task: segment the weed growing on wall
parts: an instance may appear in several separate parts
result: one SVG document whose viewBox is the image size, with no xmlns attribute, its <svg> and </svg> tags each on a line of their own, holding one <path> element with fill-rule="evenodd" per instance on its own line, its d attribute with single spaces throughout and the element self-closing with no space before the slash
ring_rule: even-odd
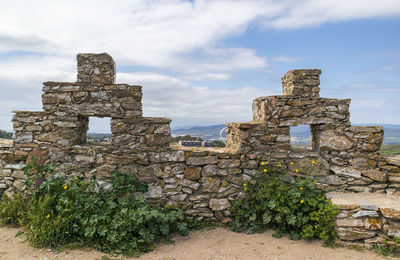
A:
<svg viewBox="0 0 400 260">
<path fill-rule="evenodd" d="M 394 244 L 389 245 L 389 244 L 385 239 L 383 242 L 379 243 L 375 243 L 373 246 L 373 250 L 377 253 L 384 256 L 399 257 L 400 257 L 400 239 L 398 238 L 393 238 L 394 242 Z"/>
<path fill-rule="evenodd" d="M 17 197 L 13 200 L 3 197 L 0 206 L 0 216 L 1 224 L 22 224 L 28 241 L 33 245 L 39 247 L 53 247 L 70 244 L 90 246 L 105 252 L 123 253 L 129 255 L 136 255 L 151 249 L 154 242 L 167 238 L 172 233 L 177 232 L 182 235 L 188 234 L 188 227 L 194 223 L 185 218 L 182 209 L 172 209 L 149 205 L 143 197 L 138 196 L 138 192 L 147 192 L 147 185 L 139 180 L 132 174 L 127 175 L 115 173 L 113 177 L 112 189 L 106 190 L 99 186 L 96 181 L 88 181 L 78 178 L 67 179 L 63 178 L 47 179 L 47 174 L 53 170 L 51 166 L 39 166 L 32 163 L 25 168 L 28 175 L 27 185 L 32 189 L 32 195 L 28 198 Z"/>
<path fill-rule="evenodd" d="M 327 199 L 322 191 L 316 189 L 313 181 L 306 179 L 299 179 L 293 181 L 281 171 L 263 169 L 261 173 L 255 176 L 249 183 L 245 183 L 243 189 L 245 193 L 245 197 L 234 201 L 232 205 L 231 212 L 234 216 L 233 220 L 230 224 L 230 228 L 235 231 L 241 232 L 245 231 L 249 233 L 262 232 L 269 228 L 276 230 L 275 236 L 279 237 L 284 233 L 289 233 L 290 238 L 296 240 L 303 238 L 310 239 L 315 238 L 319 238 L 327 243 L 331 243 L 336 239 L 336 234 L 334 228 L 334 218 L 340 211 Z"/>
</svg>

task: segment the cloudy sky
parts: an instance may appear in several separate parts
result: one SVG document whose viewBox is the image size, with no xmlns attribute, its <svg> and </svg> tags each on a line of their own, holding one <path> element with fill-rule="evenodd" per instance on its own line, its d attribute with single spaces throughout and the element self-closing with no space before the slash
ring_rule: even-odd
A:
<svg viewBox="0 0 400 260">
<path fill-rule="evenodd" d="M 289 69 L 310 68 L 320 68 L 324 72 L 321 76 L 321 96 L 326 97 L 352 99 L 351 109 L 352 123 L 381 123 L 400 124 L 400 0 L 305 0 L 217 1 L 151 0 L 91 1 L 33 0 L 29 1 L 1 0 L 0 25 L 0 129 L 12 130 L 11 110 L 41 110 L 41 83 L 45 81 L 76 81 L 76 54 L 86 52 L 108 52 L 117 63 L 117 82 L 143 85 L 143 110 L 145 116 L 159 116 L 172 118 L 172 128 L 199 125 L 209 125 L 237 121 L 249 121 L 251 117 L 251 102 L 256 97 L 281 93 L 280 77 Z M 95 120 L 90 129 L 97 132 L 108 131 L 109 127 Z"/>
</svg>

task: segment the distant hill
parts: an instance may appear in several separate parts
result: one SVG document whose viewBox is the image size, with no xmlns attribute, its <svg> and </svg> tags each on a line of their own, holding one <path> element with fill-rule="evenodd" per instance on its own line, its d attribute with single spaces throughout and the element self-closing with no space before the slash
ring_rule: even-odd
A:
<svg viewBox="0 0 400 260">
<path fill-rule="evenodd" d="M 13 134 L 13 133 L 8 132 L 3 130 L 0 130 L 0 138 L 7 139 L 11 139 Z"/>
<path fill-rule="evenodd" d="M 227 127 L 223 124 L 219 124 L 221 125 L 203 126 L 197 126 L 185 129 L 179 129 L 173 130 L 171 131 L 173 136 L 189 135 L 192 136 L 199 137 L 205 140 L 212 139 L 216 139 L 220 137 L 220 132 L 223 128 Z"/>
</svg>

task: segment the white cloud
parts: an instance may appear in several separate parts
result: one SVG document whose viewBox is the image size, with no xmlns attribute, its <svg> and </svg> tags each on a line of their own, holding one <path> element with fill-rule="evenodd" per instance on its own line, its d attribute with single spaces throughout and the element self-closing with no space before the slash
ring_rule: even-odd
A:
<svg viewBox="0 0 400 260">
<path fill-rule="evenodd" d="M 265 20 L 263 24 L 267 27 L 279 29 L 294 29 L 309 26 L 314 26 L 329 22 L 337 22 L 355 19 L 383 17 L 398 15 L 400 14 L 400 4 L 398 0 L 350 0 L 314 0 L 292 1 L 285 1 L 287 4 L 285 11 L 281 13 L 272 19 Z"/>
<path fill-rule="evenodd" d="M 378 109 L 384 107 L 386 103 L 389 100 L 382 98 L 377 99 L 375 98 L 353 98 L 351 104 L 352 104 L 352 108 L 356 109 L 361 108 L 373 108 Z"/>
<path fill-rule="evenodd" d="M 76 61 L 74 56 L 52 56 L 30 55 L 22 55 L 24 56 L 19 56 L 4 58 L 0 60 L 0 78 L 23 82 L 36 81 L 48 81 L 52 80 L 57 81 L 75 81 L 76 77 Z"/>
<path fill-rule="evenodd" d="M 225 73 L 206 73 L 204 74 L 196 74 L 184 76 L 182 77 L 186 80 L 192 80 L 196 81 L 205 80 L 214 81 L 227 80 L 232 78 L 232 75 Z"/>
<path fill-rule="evenodd" d="M 57 0 L 27 0 L 23 1 L 3 0 L 0 12 L 0 87 L 1 101 L 0 128 L 9 128 L 9 116 L 4 115 L 4 111 L 15 109 L 40 109 L 41 82 L 49 80 L 62 81 L 75 81 L 76 67 L 75 54 L 82 52 L 108 52 L 115 60 L 118 66 L 136 66 L 145 67 L 150 73 L 117 74 L 120 83 L 125 81 L 143 85 L 144 93 L 144 110 L 147 115 L 173 117 L 178 125 L 185 120 L 211 122 L 230 120 L 249 120 L 251 116 L 251 100 L 257 96 L 270 94 L 254 87 L 229 88 L 194 87 L 190 81 L 211 80 L 217 81 L 234 79 L 235 72 L 245 70 L 265 70 L 269 67 L 266 58 L 253 49 L 224 42 L 229 37 L 241 35 L 250 27 L 282 29 L 293 29 L 308 26 L 315 26 L 323 23 L 374 17 L 383 17 L 400 14 L 400 5 L 398 0 L 275 0 L 224 1 L 216 0 L 200 0 L 192 2 L 181 0 L 148 1 L 142 0 L 83 0 L 79 1 Z M 270 59 L 282 62 L 292 62 L 295 57 L 278 56 Z M 10 57 L 9 52 L 18 53 Z M 174 77 L 166 75 L 173 72 Z"/>
<path fill-rule="evenodd" d="M 271 60 L 278 62 L 283 62 L 285 63 L 298 61 L 302 59 L 303 58 L 298 57 L 294 57 L 282 56 L 274 56 L 276 57 L 272 57 Z"/>
<path fill-rule="evenodd" d="M 274 11 L 275 7 L 271 6 L 266 10 L 263 3 L 255 1 L 197 1 L 193 4 L 187 1 L 99 1 L 27 1 L 23 2 L 3 1 L 0 13 L 0 32 L 8 39 L 0 42 L 0 51 L 15 50 L 17 46 L 24 51 L 41 51 L 45 53 L 52 53 L 73 55 L 79 52 L 108 52 L 122 64 L 158 67 L 171 67 L 177 58 L 177 54 L 188 53 L 212 47 L 220 40 L 232 35 L 243 33 L 249 23 L 257 17 Z M 21 39 L 31 39 L 34 44 L 21 44 Z M 220 52 L 214 52 L 217 59 Z M 244 53 L 252 56 L 252 51 Z"/>
<path fill-rule="evenodd" d="M 398 0 L 305 0 L 301 1 L 287 0 L 280 1 L 266 0 L 232 1 L 206 0 L 190 1 L 176 0 L 154 1 L 137 0 L 133 1 L 125 0 L 116 1 L 98 0 L 66 1 L 37 0 L 25 1 L 3 0 L 0 12 L 0 52 L 20 50 L 41 52 L 46 55 L 74 55 L 80 52 L 108 52 L 122 65 L 135 65 L 182 70 L 193 70 L 197 68 L 212 70 L 226 67 L 226 70 L 253 68 L 261 68 L 266 66 L 265 57 L 257 56 L 254 50 L 237 47 L 231 48 L 220 46 L 221 41 L 233 35 L 240 35 L 252 24 L 262 24 L 269 28 L 295 28 L 345 20 L 400 14 L 400 6 Z M 192 54 L 203 54 L 191 60 Z M 234 64 L 233 68 L 229 68 L 229 64 Z"/>
<path fill-rule="evenodd" d="M 229 121 L 248 121 L 252 120 L 251 105 L 253 99 L 263 95 L 278 94 L 254 87 L 249 86 L 241 88 L 220 88 L 198 87 L 192 86 L 188 82 L 175 78 L 160 74 L 140 73 L 120 73 L 118 77 L 119 81 L 127 82 L 133 84 L 138 84 L 143 86 L 143 108 L 145 116 L 160 116 L 172 118 L 174 126 L 186 125 L 190 122 L 200 122 L 208 124 L 219 123 L 223 123 Z"/>
</svg>

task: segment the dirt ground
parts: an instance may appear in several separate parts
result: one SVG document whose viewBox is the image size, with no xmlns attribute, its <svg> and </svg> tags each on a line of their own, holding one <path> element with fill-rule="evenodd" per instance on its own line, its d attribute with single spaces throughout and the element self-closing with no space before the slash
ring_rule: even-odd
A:
<svg viewBox="0 0 400 260">
<path fill-rule="evenodd" d="M 193 232 L 189 236 L 185 237 L 178 236 L 174 238 L 175 244 L 158 244 L 153 252 L 142 255 L 139 259 L 144 260 L 163 259 L 167 260 L 194 259 L 230 259 L 294 259 L 298 260 L 303 259 L 313 259 L 317 260 L 328 259 L 368 260 L 369 259 L 389 259 L 376 255 L 374 252 L 366 250 L 362 251 L 357 251 L 346 248 L 327 248 L 322 246 L 320 241 L 292 241 L 285 237 L 278 239 L 272 237 L 272 231 L 261 234 L 248 235 L 240 233 L 235 233 L 223 228 L 216 228 L 216 229 Z M 20 229 L 14 228 L 2 227 L 0 230 L 0 260 L 10 260 L 45 259 L 49 260 L 58 259 L 72 259 L 76 260 L 83 259 L 91 260 L 130 259 L 123 257 L 111 257 L 97 251 L 88 249 L 80 250 L 69 250 L 58 252 L 48 249 L 39 249 L 33 248 L 23 241 L 23 236 L 14 237 Z"/>
</svg>

